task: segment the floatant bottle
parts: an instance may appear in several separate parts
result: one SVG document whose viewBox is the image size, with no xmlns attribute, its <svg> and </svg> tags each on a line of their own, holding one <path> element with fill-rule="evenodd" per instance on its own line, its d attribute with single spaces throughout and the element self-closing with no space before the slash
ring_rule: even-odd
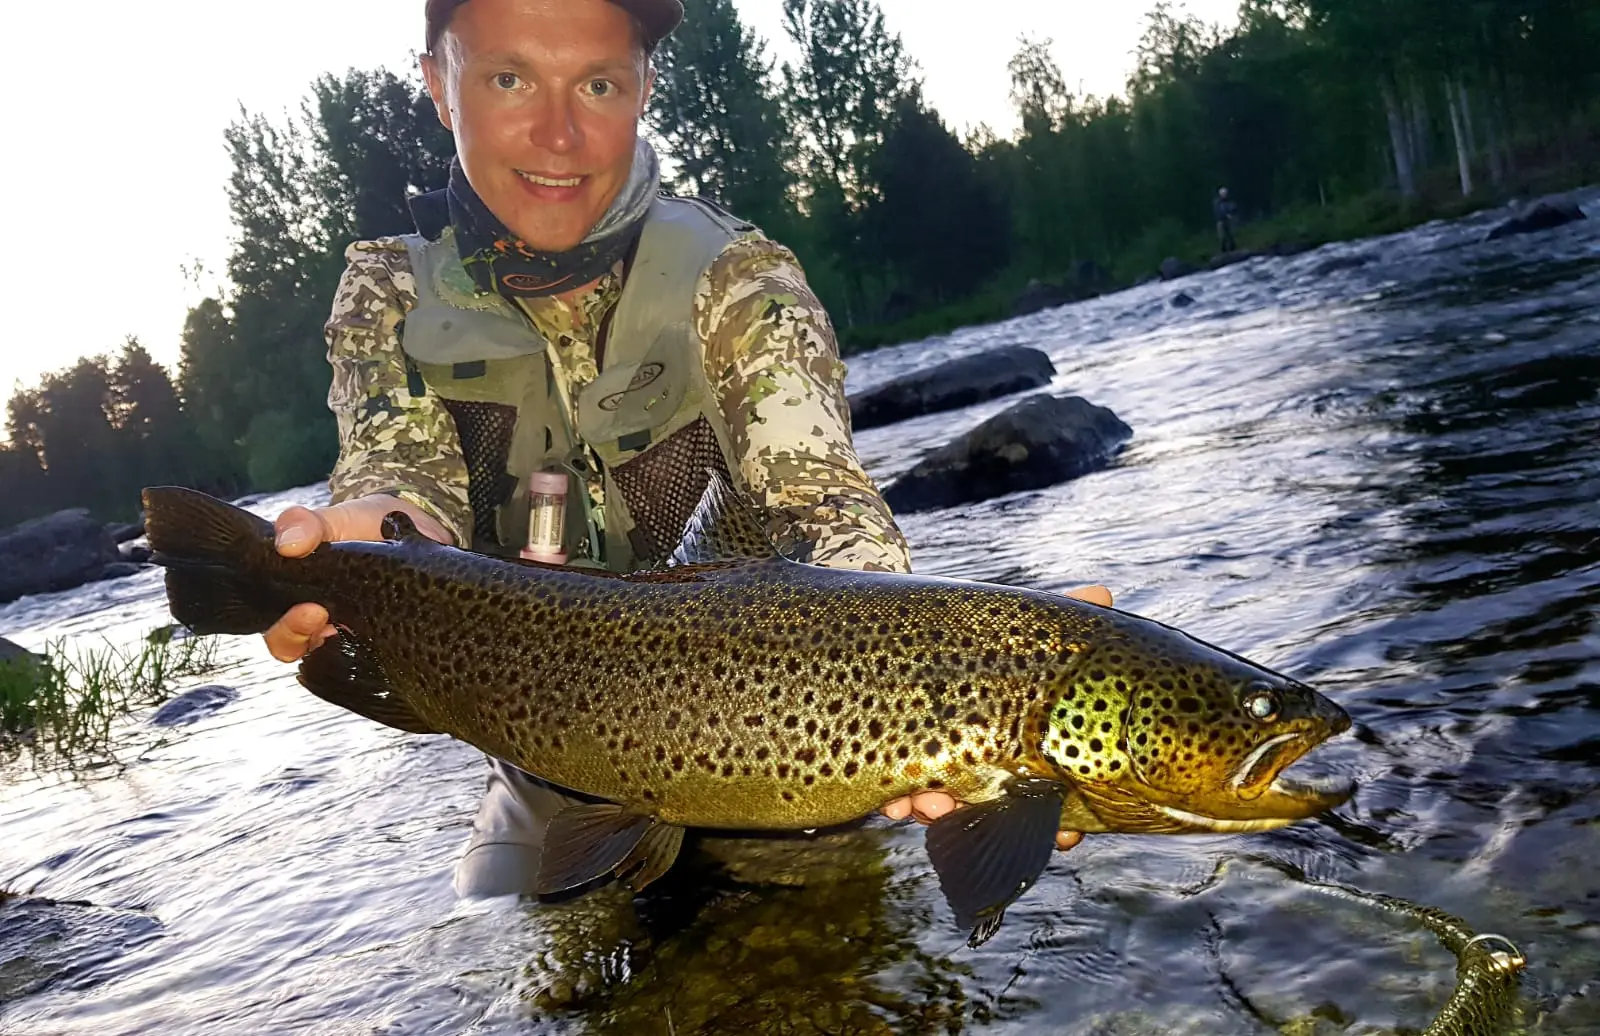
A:
<svg viewBox="0 0 1600 1036">
<path fill-rule="evenodd" d="M 563 544 L 569 476 L 564 472 L 534 472 L 529 478 L 529 518 L 527 544 L 520 552 L 522 559 L 558 565 L 565 564 L 568 556 Z"/>
</svg>

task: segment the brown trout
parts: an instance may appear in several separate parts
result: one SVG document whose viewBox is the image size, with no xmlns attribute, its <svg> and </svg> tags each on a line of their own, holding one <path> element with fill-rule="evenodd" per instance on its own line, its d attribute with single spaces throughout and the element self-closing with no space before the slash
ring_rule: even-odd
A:
<svg viewBox="0 0 1600 1036">
<path fill-rule="evenodd" d="M 715 479 L 670 567 L 625 576 L 495 559 L 428 541 L 402 513 L 385 519 L 385 541 L 327 543 L 302 559 L 279 556 L 269 522 L 199 492 L 171 487 L 144 491 L 148 535 L 176 620 L 200 633 L 259 634 L 300 601 L 323 604 L 340 633 L 300 662 L 299 682 L 321 698 L 401 731 L 449 734 L 551 783 L 606 801 L 562 810 L 546 829 L 539 890 L 556 893 L 610 873 L 641 889 L 676 858 L 685 827 L 796 831 L 847 823 L 920 788 L 944 788 L 968 805 L 931 825 L 926 842 L 944 892 L 975 946 L 995 931 L 1007 906 L 1030 887 L 1049 861 L 1057 831 L 1166 833 L 1262 831 L 1315 815 L 1347 799 L 1349 784 L 1294 782 L 1283 769 L 1351 722 L 1337 705 L 1306 686 L 1146 618 L 1040 591 L 952 579 L 828 569 L 779 557 L 749 507 Z"/>
</svg>

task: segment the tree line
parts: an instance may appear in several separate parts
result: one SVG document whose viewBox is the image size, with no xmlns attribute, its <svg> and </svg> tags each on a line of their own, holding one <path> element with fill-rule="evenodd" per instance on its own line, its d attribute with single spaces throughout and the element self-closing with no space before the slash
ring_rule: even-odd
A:
<svg viewBox="0 0 1600 1036">
<path fill-rule="evenodd" d="M 1008 69 L 1020 131 L 1004 139 L 983 125 L 957 136 L 926 99 L 916 64 L 874 0 L 782 0 L 791 60 L 777 61 L 727 0 L 687 0 L 687 21 L 656 55 L 657 81 L 646 121 L 667 156 L 673 190 L 713 198 L 795 249 L 848 344 L 884 338 L 879 329 L 934 311 L 992 316 L 992 301 L 1036 278 L 1091 292 L 1149 271 L 1165 255 L 1206 248 L 1216 188 L 1226 184 L 1245 218 L 1269 226 L 1300 215 L 1312 234 L 1352 233 L 1421 214 L 1451 199 L 1486 199 L 1593 175 L 1600 97 L 1600 0 L 1244 0 L 1233 28 L 1208 27 L 1163 1 L 1150 12 L 1124 92 L 1105 98 L 1074 93 L 1045 40 L 1022 38 Z M 444 185 L 452 147 L 417 77 L 356 70 L 315 80 L 298 115 L 281 122 L 247 112 L 225 132 L 233 167 L 227 192 L 236 235 L 224 291 L 188 313 L 175 378 L 131 340 L 118 355 L 87 358 L 11 398 L 0 476 L 0 523 L 61 506 L 87 506 L 110 518 L 134 513 L 139 485 L 171 480 L 223 492 L 276 489 L 323 479 L 336 453 L 321 332 L 348 241 L 409 231 L 408 196 Z"/>
</svg>

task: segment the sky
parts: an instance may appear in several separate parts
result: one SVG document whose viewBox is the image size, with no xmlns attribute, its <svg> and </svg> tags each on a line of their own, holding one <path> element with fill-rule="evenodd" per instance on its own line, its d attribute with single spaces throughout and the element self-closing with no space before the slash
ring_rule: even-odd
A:
<svg viewBox="0 0 1600 1036">
<path fill-rule="evenodd" d="M 79 356 L 118 351 L 130 334 L 171 370 L 176 366 L 182 322 L 190 306 L 218 288 L 232 239 L 224 189 L 229 171 L 222 133 L 244 108 L 281 121 L 298 108 L 315 76 L 351 68 L 412 69 L 422 33 L 422 0 L 142 0 L 80 0 L 61 4 L 18 4 L 10 19 L 13 92 L 0 186 L 10 241 L 0 249 L 0 274 L 13 302 L 0 344 L 0 392 L 71 366 Z M 1101 95 L 1122 91 L 1149 4 L 1139 0 L 880 0 L 889 29 L 900 34 L 924 81 L 925 95 L 956 133 L 984 121 L 1003 137 L 1015 131 L 1006 66 L 1022 35 L 1048 40 L 1070 87 Z M 734 0 L 744 20 L 769 42 L 768 53 L 781 59 L 791 53 L 782 35 L 781 0 Z M 1183 7 L 1205 21 L 1232 24 L 1239 0 L 1189 0 Z"/>
</svg>

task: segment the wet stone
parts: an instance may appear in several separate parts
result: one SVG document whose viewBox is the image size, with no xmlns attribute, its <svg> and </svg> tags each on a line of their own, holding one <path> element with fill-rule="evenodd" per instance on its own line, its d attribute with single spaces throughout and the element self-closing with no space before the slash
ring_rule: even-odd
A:
<svg viewBox="0 0 1600 1036">
<path fill-rule="evenodd" d="M 106 908 L 87 903 L 54 901 L 20 896 L 8 898 L 0 894 L 0 1005 L 9 1005 L 66 983 L 79 992 L 90 989 L 107 979 L 108 966 L 137 947 L 164 934 L 159 920 L 142 913 Z"/>
<path fill-rule="evenodd" d="M 155 726 L 168 727 L 187 725 L 212 715 L 238 699 L 240 693 L 235 689 L 221 685 L 206 685 L 189 691 L 163 704 L 151 718 L 150 723 Z"/>
</svg>

